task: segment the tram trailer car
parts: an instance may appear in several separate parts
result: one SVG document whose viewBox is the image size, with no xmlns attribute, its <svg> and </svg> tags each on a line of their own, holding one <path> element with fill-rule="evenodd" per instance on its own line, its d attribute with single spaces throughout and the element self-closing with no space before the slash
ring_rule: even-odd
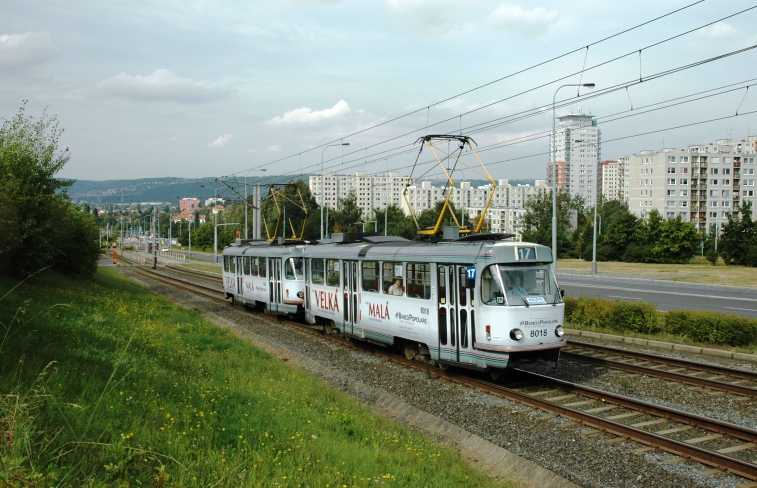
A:
<svg viewBox="0 0 757 488">
<path fill-rule="evenodd" d="M 304 294 L 304 275 L 302 255 L 305 244 L 301 243 L 272 244 L 265 240 L 237 240 L 235 244 L 223 250 L 223 282 L 225 298 L 231 298 L 233 302 L 260 309 L 270 314 L 283 314 L 294 317 L 303 314 Z"/>
<path fill-rule="evenodd" d="M 397 346 L 409 357 L 428 361 L 443 367 L 450 365 L 485 371 L 501 370 L 523 361 L 539 359 L 557 362 L 560 348 L 567 344 L 563 336 L 564 303 L 551 267 L 552 255 L 550 248 L 532 243 L 505 241 L 509 234 L 486 234 L 466 237 L 450 242 L 415 242 L 396 237 L 363 237 L 358 243 L 335 233 L 332 244 L 304 247 L 305 273 L 305 317 L 310 324 L 323 324 L 326 329 L 336 328 L 346 336 L 379 344 Z"/>
</svg>

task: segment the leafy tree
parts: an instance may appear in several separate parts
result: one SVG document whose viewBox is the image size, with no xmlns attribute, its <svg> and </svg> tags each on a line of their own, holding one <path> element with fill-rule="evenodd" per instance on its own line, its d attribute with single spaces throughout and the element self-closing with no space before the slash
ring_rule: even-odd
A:
<svg viewBox="0 0 757 488">
<path fill-rule="evenodd" d="M 378 221 L 378 228 L 380 233 L 384 233 L 384 226 L 385 214 L 387 218 L 387 235 L 403 237 L 410 240 L 414 239 L 417 234 L 414 222 L 410 216 L 406 216 L 402 210 L 397 205 L 390 205 L 386 210 L 382 209 L 375 210 L 373 220 Z"/>
<path fill-rule="evenodd" d="M 752 220 L 752 206 L 751 202 L 745 201 L 735 209 L 738 210 L 727 217 L 728 221 L 722 228 L 718 242 L 718 247 L 720 254 L 726 264 L 734 264 L 754 267 L 757 266 L 757 222 Z"/>
<path fill-rule="evenodd" d="M 354 223 L 362 221 L 362 210 L 357 204 L 357 195 L 352 191 L 345 199 L 339 199 L 337 211 L 330 213 L 329 223 L 332 232 L 355 232 L 360 229 Z"/>
<path fill-rule="evenodd" d="M 552 192 L 539 192 L 530 196 L 524 206 L 526 213 L 521 222 L 523 226 L 522 237 L 524 241 L 533 242 L 550 247 L 552 246 Z M 557 200 L 557 245 L 559 258 L 565 256 L 568 251 L 572 252 L 573 246 L 569 232 L 570 224 L 570 210 L 578 206 L 578 200 L 572 200 L 567 193 L 558 189 Z"/>
<path fill-rule="evenodd" d="M 97 258 L 91 254 L 92 225 L 90 220 L 79 217 L 86 216 L 69 202 L 65 191 L 74 182 L 61 180 L 54 177 L 69 160 L 68 149 L 58 151 L 58 142 L 62 132 L 54 117 L 50 117 L 44 112 L 39 119 L 26 115 L 26 101 L 13 119 L 3 121 L 0 131 L 0 273 L 22 277 L 50 265 L 70 274 L 87 274 L 94 271 Z M 92 259 L 95 263 L 81 263 L 80 259 Z M 70 252 L 82 252 L 82 256 L 71 256 Z M 93 242 L 97 243 L 96 225 Z"/>
<path fill-rule="evenodd" d="M 719 253 L 716 241 L 718 232 L 716 224 L 711 224 L 710 228 L 708 232 L 704 238 L 702 243 L 703 249 L 704 254 L 706 258 L 711 264 L 716 265 L 717 261 L 719 257 Z"/>
<path fill-rule="evenodd" d="M 659 229 L 659 237 L 652 246 L 652 255 L 655 262 L 683 264 L 688 263 L 696 254 L 699 249 L 700 237 L 696 229 L 695 224 L 683 221 L 680 215 L 673 219 L 668 219 L 661 222 Z"/>
<path fill-rule="evenodd" d="M 634 235 L 639 219 L 629 211 L 627 204 L 616 200 L 603 201 L 598 210 L 600 227 L 597 234 L 597 261 L 623 261 L 625 251 L 633 241 Z"/>
</svg>

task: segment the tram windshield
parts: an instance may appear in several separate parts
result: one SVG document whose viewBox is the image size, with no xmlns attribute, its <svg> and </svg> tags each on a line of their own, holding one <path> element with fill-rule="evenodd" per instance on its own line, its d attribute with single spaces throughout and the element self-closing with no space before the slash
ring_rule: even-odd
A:
<svg viewBox="0 0 757 488">
<path fill-rule="evenodd" d="M 303 263 L 303 258 L 291 258 L 286 261 L 285 274 L 285 279 L 292 280 L 304 280 Z"/>
<path fill-rule="evenodd" d="M 492 265 L 483 270 L 481 284 L 481 298 L 484 305 L 497 306 L 526 306 L 559 303 L 561 299 L 553 274 L 549 265 L 538 265 L 526 267 L 516 267 L 501 265 Z"/>
</svg>

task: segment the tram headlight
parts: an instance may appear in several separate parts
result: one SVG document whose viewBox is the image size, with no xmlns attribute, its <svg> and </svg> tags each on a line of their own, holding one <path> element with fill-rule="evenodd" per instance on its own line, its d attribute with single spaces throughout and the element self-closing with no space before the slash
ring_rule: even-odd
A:
<svg viewBox="0 0 757 488">
<path fill-rule="evenodd" d="M 558 325 L 555 329 L 555 333 L 557 337 L 563 337 L 564 333 L 564 329 L 563 326 Z"/>
<path fill-rule="evenodd" d="M 523 339 L 523 332 L 519 329 L 512 329 L 510 332 L 510 338 L 514 340 L 519 341 Z"/>
</svg>

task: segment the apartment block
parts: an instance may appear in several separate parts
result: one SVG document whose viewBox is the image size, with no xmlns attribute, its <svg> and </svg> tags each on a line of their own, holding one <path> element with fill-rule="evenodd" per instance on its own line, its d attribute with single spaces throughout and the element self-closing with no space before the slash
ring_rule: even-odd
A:
<svg viewBox="0 0 757 488">
<path fill-rule="evenodd" d="M 638 216 L 643 216 L 656 208 L 665 219 L 679 217 L 686 221 L 695 223 L 699 232 L 706 232 L 712 223 L 720 226 L 727 222 L 727 218 L 742 201 L 752 201 L 752 219 L 757 218 L 755 191 L 755 173 L 757 154 L 757 136 L 751 136 L 746 140 L 735 142 L 729 139 L 718 140 L 713 144 L 693 145 L 685 149 L 665 149 L 657 152 L 646 150 L 634 155 L 619 158 L 624 173 L 623 194 L 631 212 Z"/>
<path fill-rule="evenodd" d="M 550 137 L 550 154 L 554 156 L 547 166 L 547 174 L 551 187 L 555 164 L 557 168 L 557 186 L 564 189 L 571 197 L 581 195 L 588 205 L 595 205 L 600 189 L 601 133 L 594 116 L 583 114 L 581 108 L 573 110 L 569 115 L 559 116 L 554 135 Z M 561 164 L 564 165 L 564 178 L 561 178 Z"/>
<path fill-rule="evenodd" d="M 604 200 L 622 200 L 624 195 L 623 188 L 623 182 L 624 170 L 623 165 L 619 161 L 609 160 L 601 161 L 600 186 L 600 194 Z"/>
</svg>

